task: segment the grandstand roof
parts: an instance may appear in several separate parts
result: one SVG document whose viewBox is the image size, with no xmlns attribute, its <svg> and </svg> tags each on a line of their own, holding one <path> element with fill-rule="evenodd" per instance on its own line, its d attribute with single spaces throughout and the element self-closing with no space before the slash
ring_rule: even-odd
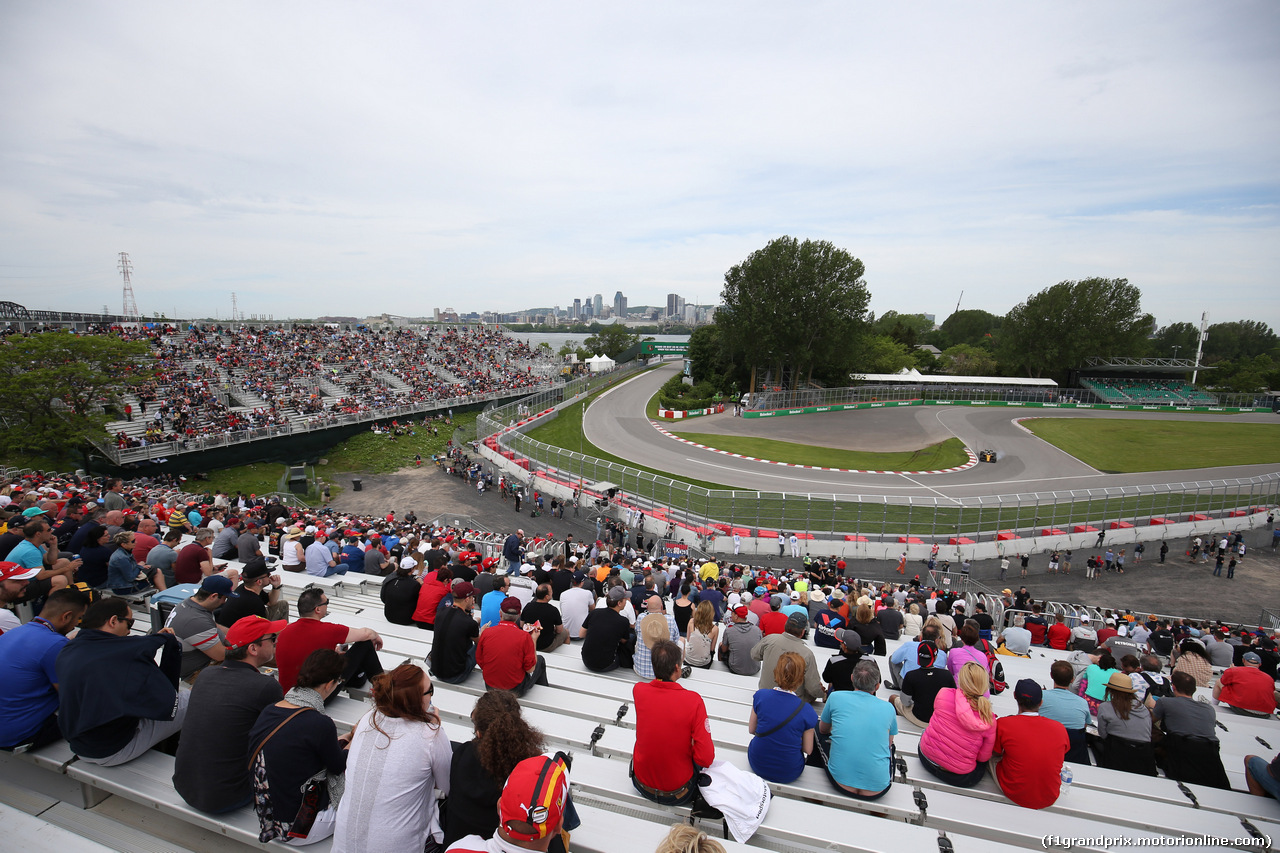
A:
<svg viewBox="0 0 1280 853">
<path fill-rule="evenodd" d="M 1079 369 L 1083 372 L 1113 371 L 1120 370 L 1133 373 L 1153 373 L 1180 374 L 1195 370 L 1209 370 L 1214 368 L 1196 364 L 1193 359 L 1105 357 L 1087 357 L 1086 366 Z"/>
<path fill-rule="evenodd" d="M 1020 387 L 1055 388 L 1059 386 L 1054 380 L 1042 378 L 949 375 L 924 375 L 913 369 L 906 372 L 894 374 L 853 374 L 852 379 L 870 383 L 897 384 L 959 385 L 983 385 L 997 387 L 1015 386 Z"/>
</svg>

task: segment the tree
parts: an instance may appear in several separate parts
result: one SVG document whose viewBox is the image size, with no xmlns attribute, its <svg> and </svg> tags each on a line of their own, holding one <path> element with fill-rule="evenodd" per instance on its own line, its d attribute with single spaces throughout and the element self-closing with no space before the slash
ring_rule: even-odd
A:
<svg viewBox="0 0 1280 853">
<path fill-rule="evenodd" d="M 941 325 L 934 344 L 945 350 L 953 346 L 961 344 L 992 349 L 995 335 L 1001 327 L 1003 318 L 981 309 L 966 309 L 952 313 Z"/>
<path fill-rule="evenodd" d="M 1269 353 L 1277 347 L 1277 336 L 1268 324 L 1258 321 L 1242 320 L 1231 322 L 1213 324 L 1207 328 L 1208 337 L 1205 342 L 1204 355 L 1206 360 L 1249 358 Z"/>
<path fill-rule="evenodd" d="M 857 358 L 858 373 L 873 373 L 892 374 L 916 365 L 915 359 L 907 346 L 888 335 L 876 335 L 866 338 Z"/>
<path fill-rule="evenodd" d="M 108 336 L 78 336 L 65 332 L 48 332 L 8 338 L 0 348 L 0 449 L 22 452 L 66 451 L 92 440 L 105 438 L 104 427 L 109 418 L 100 407 L 115 404 L 120 390 L 143 379 L 148 371 L 139 364 L 149 349 L 145 341 L 128 342 Z"/>
<path fill-rule="evenodd" d="M 815 377 L 846 384 L 864 329 L 870 295 L 863 279 L 863 262 L 826 241 L 800 241 L 789 236 L 777 238 L 726 272 L 722 297 L 723 307 L 716 312 L 716 324 L 721 330 L 729 357 L 752 371 L 761 368 L 774 370 L 778 381 L 794 387 Z"/>
<path fill-rule="evenodd" d="M 997 367 L 996 359 L 989 351 L 980 347 L 962 343 L 950 347 L 943 352 L 943 359 L 946 373 L 954 375 L 971 376 L 988 376 L 995 375 Z"/>
<path fill-rule="evenodd" d="M 1193 359 L 1196 349 L 1198 330 L 1192 323 L 1180 322 L 1161 327 L 1153 337 L 1150 343 L 1153 356 L 1158 357 L 1186 359 Z"/>
<path fill-rule="evenodd" d="M 892 310 L 887 312 L 878 319 L 869 322 L 873 333 L 888 335 L 911 348 L 917 346 L 933 329 L 933 322 L 923 314 L 901 314 Z"/>
<path fill-rule="evenodd" d="M 628 328 L 619 323 L 601 326 L 599 330 L 584 341 L 584 347 L 594 353 L 602 354 L 614 359 L 625 350 L 639 342 L 641 335 L 631 333 Z"/>
<path fill-rule="evenodd" d="M 1083 365 L 1086 357 L 1130 355 L 1145 348 L 1145 338 L 1153 328 L 1153 317 L 1140 311 L 1141 291 L 1124 279 L 1092 278 L 1080 281 L 1063 281 L 1032 296 L 1009 312 L 1001 329 L 999 352 L 1002 363 L 1011 368 L 1025 371 L 1028 376 L 1041 377 L 1047 374 L 1064 380 L 1069 370 Z"/>
</svg>

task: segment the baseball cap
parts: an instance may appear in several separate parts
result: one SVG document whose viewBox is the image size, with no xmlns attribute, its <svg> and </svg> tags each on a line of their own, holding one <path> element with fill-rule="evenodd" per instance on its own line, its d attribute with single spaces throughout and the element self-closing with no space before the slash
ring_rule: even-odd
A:
<svg viewBox="0 0 1280 853">
<path fill-rule="evenodd" d="M 242 578 L 245 580 L 252 580 L 270 575 L 270 571 L 264 558 L 260 556 L 255 556 L 246 563 L 242 571 Z"/>
<path fill-rule="evenodd" d="M 643 596 L 643 601 L 653 597 L 661 598 L 661 596 L 656 590 L 647 590 Z"/>
<path fill-rule="evenodd" d="M 519 841 L 532 841 L 546 837 L 556 832 L 562 824 L 569 793 L 568 768 L 559 756 L 554 758 L 543 755 L 526 759 L 517 764 L 508 777 L 499 801 L 500 827 L 511 839 Z M 528 832 L 512 829 L 513 823 L 531 827 L 532 831 Z"/>
<path fill-rule="evenodd" d="M 22 512 L 22 516 L 27 519 L 46 514 L 47 510 L 37 507 L 30 507 Z"/>
<path fill-rule="evenodd" d="M 287 620 L 271 621 L 259 616 L 254 615 L 244 617 L 236 621 L 227 632 L 224 645 L 229 649 L 241 648 L 259 640 L 265 635 L 282 631 L 288 624 Z"/>
<path fill-rule="evenodd" d="M 1031 679 L 1021 679 L 1016 684 L 1014 690 L 1015 699 L 1019 700 L 1025 704 L 1037 705 L 1043 700 L 1043 693 L 1042 689 L 1038 683 Z"/>
<path fill-rule="evenodd" d="M 1006 595 L 1010 595 L 1012 594 L 1012 590 L 1008 588 L 1004 588 L 1001 592 Z"/>
<path fill-rule="evenodd" d="M 519 614 L 522 609 L 520 599 L 513 596 L 507 596 L 502 602 L 500 606 L 501 612 L 511 614 Z"/>
<path fill-rule="evenodd" d="M 763 596 L 766 592 L 766 588 L 763 586 L 757 586 L 754 590 L 754 594 L 756 597 Z"/>
<path fill-rule="evenodd" d="M 1243 661 L 1249 663 L 1254 663 L 1261 664 L 1261 657 L 1255 652 L 1250 651 L 1244 654 L 1242 658 Z"/>
<path fill-rule="evenodd" d="M 733 609 L 733 614 L 738 617 L 743 619 L 747 618 L 750 611 L 748 607 L 741 605 Z"/>
<path fill-rule="evenodd" d="M 457 600 L 472 596 L 474 595 L 474 586 L 469 582 L 464 580 L 458 582 L 453 585 L 452 592 L 453 598 Z"/>
<path fill-rule="evenodd" d="M 800 597 L 800 593 L 797 591 L 792 591 L 790 594 L 790 600 L 794 601 L 798 601 Z"/>
<path fill-rule="evenodd" d="M 616 586 L 609 589 L 606 597 L 609 603 L 613 604 L 624 600 L 629 597 L 629 596 L 626 590 L 620 586 Z"/>
<path fill-rule="evenodd" d="M 212 575 L 207 577 L 201 582 L 200 591 L 212 593 L 220 595 L 224 597 L 233 597 L 233 586 L 231 581 L 227 577 L 220 575 Z"/>
<path fill-rule="evenodd" d="M 579 571 L 573 573 L 572 577 L 574 582 L 577 583 L 581 582 L 586 579 L 586 573 Z"/>
<path fill-rule="evenodd" d="M 0 581 L 13 580 L 30 580 L 40 573 L 40 567 L 28 569 L 15 562 L 6 562 L 0 562 Z"/>
</svg>

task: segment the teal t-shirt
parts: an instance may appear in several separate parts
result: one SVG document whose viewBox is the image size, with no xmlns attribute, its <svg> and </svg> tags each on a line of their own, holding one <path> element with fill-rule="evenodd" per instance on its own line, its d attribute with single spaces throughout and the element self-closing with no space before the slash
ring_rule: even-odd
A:
<svg viewBox="0 0 1280 853">
<path fill-rule="evenodd" d="M 891 758 L 889 737 L 898 733 L 896 710 L 891 704 L 863 691 L 853 690 L 833 691 L 826 701 L 821 718 L 822 722 L 831 724 L 831 742 L 828 769 L 835 780 L 845 786 L 870 791 L 882 791 L 891 783 Z"/>
</svg>

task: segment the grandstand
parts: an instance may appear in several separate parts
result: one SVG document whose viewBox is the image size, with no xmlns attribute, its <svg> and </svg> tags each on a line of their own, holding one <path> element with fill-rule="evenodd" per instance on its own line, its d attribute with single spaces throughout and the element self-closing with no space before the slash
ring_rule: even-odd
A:
<svg viewBox="0 0 1280 853">
<path fill-rule="evenodd" d="M 1081 385 L 1095 394 L 1101 402 L 1119 404 L 1146 404 L 1168 406 L 1194 406 L 1217 405 L 1217 398 L 1182 380 L 1169 380 L 1091 377 L 1081 377 Z"/>
<path fill-rule="evenodd" d="M 107 424 L 110 442 L 103 450 L 118 463 L 197 450 L 227 442 L 265 438 L 373 418 L 394 417 L 497 398 L 548 386 L 557 380 L 548 367 L 555 357 L 493 329 L 465 327 L 441 329 L 377 331 L 363 327 L 345 331 L 324 326 L 295 324 L 287 326 L 189 328 L 112 326 L 91 332 L 147 341 L 152 347 L 151 360 L 138 365 L 138 375 L 147 378 L 122 396 L 119 407 L 129 406 L 130 416 Z"/>
<path fill-rule="evenodd" d="M 1255 849 L 1252 833 L 1280 839 L 1280 811 L 1273 800 L 1246 794 L 1241 769 L 1244 754 L 1271 756 L 1280 737 L 1276 720 L 1233 716 L 1219 711 L 1219 738 L 1231 791 L 1076 764 L 1071 791 L 1040 813 L 1011 804 L 989 778 L 970 789 L 948 785 L 925 770 L 919 759 L 920 732 L 900 717 L 893 785 L 886 796 L 868 803 L 835 792 L 821 769 L 808 767 L 794 783 L 771 785 L 773 800 L 761 826 L 747 843 L 723 842 L 729 851 L 838 851 L 929 850 L 1006 853 L 1015 849 L 1041 849 L 1045 834 L 1093 839 L 1122 837 L 1154 845 L 1169 837 L 1209 835 L 1221 840 L 1203 844 L 1212 850 Z M 0 817 L 23 850 L 54 850 L 57 826 L 74 834 L 55 849 L 90 849 L 83 837 L 120 849 L 216 849 L 197 840 L 212 835 L 219 851 L 257 847 L 257 821 L 250 808 L 213 816 L 188 807 L 172 788 L 173 758 L 155 749 L 127 765 L 106 768 L 80 762 L 63 741 L 22 755 L 0 754 Z M 628 669 L 600 675 L 584 671 L 576 644 L 546 654 L 550 686 L 533 688 L 521 701 L 525 717 L 544 732 L 549 748 L 573 752 L 572 793 L 583 824 L 572 836 L 572 851 L 652 851 L 670 823 L 690 819 L 689 808 L 661 808 L 638 796 L 627 775 L 636 726 L 631 690 L 637 679 Z M 294 603 L 300 591 L 315 585 L 329 593 L 329 622 L 375 629 L 384 639 L 383 665 L 409 659 L 424 665 L 432 634 L 385 621 L 378 593 L 383 578 L 356 574 L 323 578 L 284 573 L 285 597 Z M 734 675 L 718 661 L 681 684 L 704 697 L 718 756 L 747 771 L 748 727 L 757 678 Z M 485 688 L 478 672 L 458 686 L 435 682 L 435 704 L 450 740 L 461 742 L 472 738 L 471 706 Z M 1067 653 L 1036 647 L 1031 658 L 1000 657 L 1009 684 L 1026 677 L 1047 685 L 1049 665 Z M 326 710 L 343 730 L 368 710 L 367 693 L 355 690 L 330 701 Z M 504 534 L 452 528 L 438 531 L 488 557 L 500 552 Z M 1000 626 L 1013 616 L 999 595 L 969 594 L 969 604 L 982 601 Z M 1060 602 L 1049 609 L 1070 619 L 1104 616 L 1100 609 Z M 381 518 L 333 518 L 337 527 L 383 528 Z M 196 497 L 165 488 L 147 493 L 135 483 L 145 501 Z M 1012 690 L 991 698 L 998 715 L 1014 714 Z M 152 624 L 148 603 L 138 601 L 135 634 Z M 724 832 L 718 821 L 700 819 L 700 828 L 716 837 Z M 833 652 L 810 644 L 820 669 Z M 529 555 L 548 553 L 551 542 L 533 541 Z M 1095 841 L 1076 844 L 1088 850 L 1112 849 L 1116 845 Z M 889 639 L 886 651 L 890 655 L 901 642 Z M 887 659 L 873 655 L 885 673 Z"/>
</svg>

